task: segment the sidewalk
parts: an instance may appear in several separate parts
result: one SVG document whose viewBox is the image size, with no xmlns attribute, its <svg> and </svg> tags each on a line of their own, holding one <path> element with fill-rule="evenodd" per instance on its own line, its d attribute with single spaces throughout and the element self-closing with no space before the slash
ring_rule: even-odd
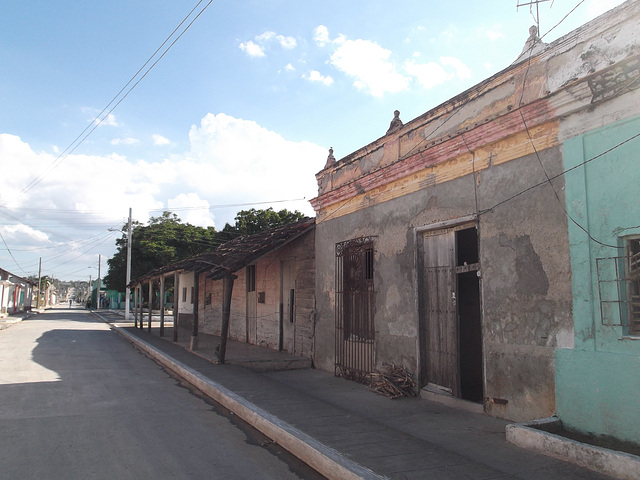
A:
<svg viewBox="0 0 640 480">
<path fill-rule="evenodd" d="M 580 467 L 520 448 L 506 441 L 505 430 L 508 422 L 421 399 L 408 398 L 395 400 L 376 394 L 363 385 L 336 377 L 330 373 L 311 369 L 271 371 L 255 371 L 233 363 L 229 348 L 227 359 L 231 364 L 217 365 L 206 359 L 215 353 L 201 342 L 197 355 L 172 342 L 170 335 L 163 338 L 128 325 L 115 313 L 100 311 L 100 315 L 114 326 L 115 330 L 157 361 L 177 374 L 329 478 L 460 479 L 599 479 L 610 478 Z"/>
<path fill-rule="evenodd" d="M 21 311 L 7 314 L 3 314 L 3 316 L 0 316 L 0 330 L 7 328 L 28 318 L 38 313 L 35 309 L 30 311 Z"/>
</svg>

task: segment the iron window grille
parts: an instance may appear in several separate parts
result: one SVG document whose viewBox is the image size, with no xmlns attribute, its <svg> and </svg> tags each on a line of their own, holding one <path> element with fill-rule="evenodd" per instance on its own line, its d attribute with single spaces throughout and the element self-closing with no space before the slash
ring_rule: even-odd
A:
<svg viewBox="0 0 640 480">
<path fill-rule="evenodd" d="M 336 244 L 336 374 L 353 380 L 365 382 L 374 367 L 374 342 L 375 338 L 374 319 L 374 260 L 373 237 L 362 237 Z"/>
<path fill-rule="evenodd" d="M 596 263 L 600 303 L 601 323 L 606 326 L 623 326 L 627 335 L 640 335 L 640 238 L 628 238 L 625 242 L 626 255 L 617 257 L 596 258 Z"/>
</svg>

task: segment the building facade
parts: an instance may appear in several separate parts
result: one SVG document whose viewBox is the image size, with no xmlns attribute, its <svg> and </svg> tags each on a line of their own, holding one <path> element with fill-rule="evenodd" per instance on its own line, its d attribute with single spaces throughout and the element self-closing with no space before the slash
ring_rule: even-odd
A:
<svg viewBox="0 0 640 480">
<path fill-rule="evenodd" d="M 331 151 L 325 168 L 317 174 L 319 194 L 312 202 L 317 214 L 316 241 L 317 284 L 316 365 L 357 380 L 389 363 L 400 364 L 415 375 L 421 388 L 430 394 L 476 402 L 488 414 L 517 421 L 546 417 L 556 412 L 556 352 L 576 352 L 575 307 L 574 233 L 570 211 L 575 193 L 566 198 L 566 149 L 590 128 L 633 116 L 634 107 L 605 85 L 613 63 L 626 61 L 627 82 L 618 89 L 633 92 L 637 49 L 637 2 L 629 2 L 547 46 L 540 42 L 534 28 L 521 57 L 510 67 L 404 125 L 396 115 L 386 135 L 336 162 Z"/>
</svg>

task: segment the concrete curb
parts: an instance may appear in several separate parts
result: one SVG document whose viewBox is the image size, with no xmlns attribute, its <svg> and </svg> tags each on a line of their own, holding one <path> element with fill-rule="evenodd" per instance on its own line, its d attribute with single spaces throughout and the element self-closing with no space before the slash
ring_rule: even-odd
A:
<svg viewBox="0 0 640 480">
<path fill-rule="evenodd" d="M 208 396 L 228 409 L 291 453 L 326 477 L 332 479 L 382 479 L 387 478 L 376 474 L 370 470 L 346 458 L 335 450 L 323 444 L 301 431 L 260 408 L 221 385 L 205 377 L 198 372 L 156 349 L 156 348 L 115 325 L 111 324 L 114 331 L 132 343 L 140 350 L 174 372 Z"/>
<path fill-rule="evenodd" d="M 640 457 L 633 455 L 586 444 L 535 428 L 560 421 L 555 418 L 549 418 L 526 423 L 506 425 L 506 438 L 508 442 L 561 460 L 570 462 L 600 473 L 624 480 L 635 480 L 639 478 L 640 473 Z"/>
</svg>

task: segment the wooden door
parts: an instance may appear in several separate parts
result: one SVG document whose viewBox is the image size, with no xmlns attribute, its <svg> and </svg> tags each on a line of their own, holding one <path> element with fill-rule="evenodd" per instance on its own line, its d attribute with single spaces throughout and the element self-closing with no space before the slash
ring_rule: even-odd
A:
<svg viewBox="0 0 640 480">
<path fill-rule="evenodd" d="M 281 279 L 280 304 L 282 309 L 280 317 L 281 325 L 281 342 L 282 350 L 295 354 L 295 311 L 296 307 L 295 296 L 295 269 L 296 265 L 294 259 L 286 259 L 281 262 Z"/>
<path fill-rule="evenodd" d="M 435 387 L 459 397 L 458 324 L 457 326 L 455 255 L 455 229 L 446 229 L 422 234 L 421 311 L 421 342 L 422 346 L 421 361 L 421 384 Z"/>
</svg>

